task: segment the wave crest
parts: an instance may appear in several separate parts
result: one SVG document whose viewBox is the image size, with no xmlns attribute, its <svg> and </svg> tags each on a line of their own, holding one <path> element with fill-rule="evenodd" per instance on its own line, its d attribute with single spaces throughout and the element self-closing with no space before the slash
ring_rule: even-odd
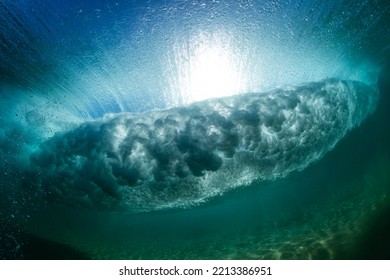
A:
<svg viewBox="0 0 390 280">
<path fill-rule="evenodd" d="M 87 122 L 68 132 L 57 135 L 41 145 L 40 150 L 31 155 L 31 164 L 41 173 L 40 180 L 50 199 L 58 202 L 104 209 L 124 209 L 132 211 L 146 211 L 176 207 L 189 207 L 205 201 L 230 189 L 249 184 L 256 180 L 273 180 L 287 175 L 294 170 L 301 170 L 324 155 L 351 129 L 359 124 L 375 109 L 378 97 L 377 90 L 359 82 L 332 79 L 268 92 L 214 99 L 196 103 L 189 106 L 160 111 L 151 111 L 140 114 L 126 113 L 105 116 L 103 119 Z"/>
</svg>

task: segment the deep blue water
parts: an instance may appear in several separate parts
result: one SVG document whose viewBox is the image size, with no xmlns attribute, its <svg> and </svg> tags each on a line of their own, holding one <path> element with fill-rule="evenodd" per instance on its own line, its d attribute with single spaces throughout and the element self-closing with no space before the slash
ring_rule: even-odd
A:
<svg viewBox="0 0 390 280">
<path fill-rule="evenodd" d="M 0 204 L 0 257 L 8 259 L 350 259 L 386 259 L 390 258 L 389 225 L 390 156 L 388 124 L 390 9 L 387 1 L 48 1 L 0 1 Z"/>
</svg>

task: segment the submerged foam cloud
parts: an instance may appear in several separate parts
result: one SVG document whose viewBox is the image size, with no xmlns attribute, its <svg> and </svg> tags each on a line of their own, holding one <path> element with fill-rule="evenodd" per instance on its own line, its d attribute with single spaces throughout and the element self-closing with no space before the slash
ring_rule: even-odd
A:
<svg viewBox="0 0 390 280">
<path fill-rule="evenodd" d="M 271 180 L 285 176 L 295 170 L 301 170 L 324 155 L 351 129 L 359 124 L 374 110 L 377 100 L 377 90 L 359 82 L 332 80 L 260 93 L 214 99 L 196 103 L 189 106 L 160 111 L 152 111 L 139 114 L 126 113 L 106 116 L 102 119 L 88 122 L 66 133 L 57 135 L 41 145 L 40 149 L 31 156 L 32 165 L 40 175 L 40 183 L 46 191 L 50 200 L 105 209 L 125 209 L 133 211 L 147 211 L 175 207 L 189 207 L 221 194 L 230 189 L 249 184 L 255 180 Z"/>
</svg>

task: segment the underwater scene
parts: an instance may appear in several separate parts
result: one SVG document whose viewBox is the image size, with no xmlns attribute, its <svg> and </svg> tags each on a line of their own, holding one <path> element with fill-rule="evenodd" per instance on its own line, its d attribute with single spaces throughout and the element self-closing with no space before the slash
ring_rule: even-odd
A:
<svg viewBox="0 0 390 280">
<path fill-rule="evenodd" d="M 390 12 L 390 2 L 386 0 L 348 1 L 280 0 L 126 0 L 0 0 L 0 259 L 120 259 L 139 260 L 162 259 L 268 259 L 390 259 Z"/>
</svg>

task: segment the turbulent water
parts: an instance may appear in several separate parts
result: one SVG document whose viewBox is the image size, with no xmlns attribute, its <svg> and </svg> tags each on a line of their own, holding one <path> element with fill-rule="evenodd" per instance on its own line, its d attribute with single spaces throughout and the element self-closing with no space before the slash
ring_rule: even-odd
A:
<svg viewBox="0 0 390 280">
<path fill-rule="evenodd" d="M 67 133 L 57 135 L 41 145 L 40 151 L 32 155 L 32 162 L 39 168 L 41 185 L 50 191 L 50 195 L 65 203 L 82 204 L 93 207 L 128 208 L 148 211 L 170 207 L 188 207 L 213 196 L 221 195 L 227 190 L 250 184 L 255 180 L 274 180 L 288 175 L 291 171 L 303 169 L 312 162 L 319 159 L 335 145 L 349 130 L 358 125 L 376 108 L 377 91 L 361 83 L 327 80 L 320 83 L 313 83 L 303 86 L 277 90 L 261 94 L 252 94 L 209 100 L 182 107 L 161 111 L 151 111 L 141 114 L 130 114 L 110 115 L 103 119 L 86 123 Z"/>
<path fill-rule="evenodd" d="M 138 259 L 292 259 L 389 258 L 389 242 L 385 237 L 389 227 L 390 161 L 387 107 L 389 103 L 390 5 L 385 1 L 68 1 L 4 1 L 0 2 L 0 169 L 2 176 L 0 183 L 0 257 L 10 259 L 53 258 Z"/>
</svg>

